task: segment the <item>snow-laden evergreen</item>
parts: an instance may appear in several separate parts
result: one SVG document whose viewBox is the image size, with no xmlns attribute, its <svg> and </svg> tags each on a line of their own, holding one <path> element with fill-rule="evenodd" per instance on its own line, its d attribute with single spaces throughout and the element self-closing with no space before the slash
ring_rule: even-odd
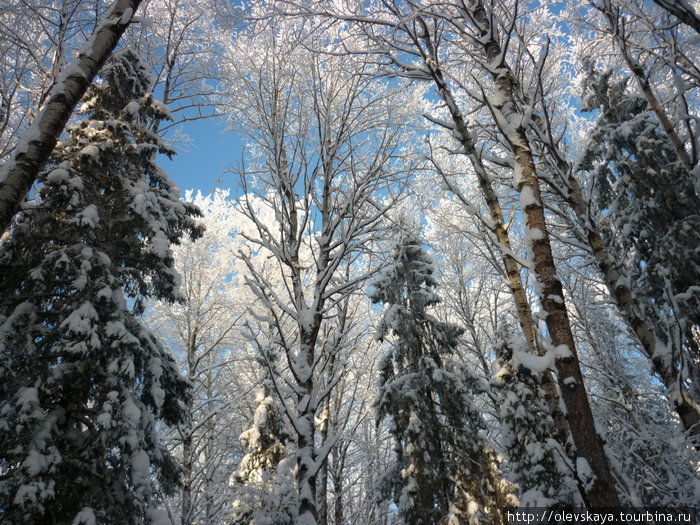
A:
<svg viewBox="0 0 700 525">
<path fill-rule="evenodd" d="M 178 475 L 174 462 L 158 439 L 157 419 L 173 425 L 182 421 L 182 401 L 188 398 L 188 383 L 181 378 L 173 361 L 139 318 L 146 297 L 175 301 L 178 282 L 169 245 L 176 242 L 186 233 L 197 235 L 196 207 L 180 202 L 179 192 L 153 160 L 157 153 L 172 153 L 147 126 L 154 119 L 167 118 L 167 110 L 148 93 L 151 80 L 141 59 L 127 50 L 114 56 L 102 72 L 103 83 L 91 87 L 80 112 L 85 117 L 70 129 L 70 135 L 55 148 L 49 167 L 39 176 L 41 185 L 34 200 L 26 203 L 0 247 L 0 426 L 0 521 L 11 523 L 138 523 L 157 519 L 155 483 L 165 492 L 175 487 Z"/>
<path fill-rule="evenodd" d="M 573 466 L 555 437 L 556 431 L 539 379 L 535 373 L 514 358 L 514 351 L 527 355 L 527 343 L 504 330 L 497 334 L 495 351 L 496 357 L 496 370 L 491 384 L 496 396 L 501 428 L 501 444 L 507 454 L 515 483 L 520 487 L 520 505 L 524 507 L 554 508 L 558 506 L 578 506 L 582 504 L 578 492 Z"/>
<path fill-rule="evenodd" d="M 584 111 L 600 111 L 578 169 L 592 174 L 595 207 L 603 220 L 606 243 L 613 258 L 621 266 L 638 301 L 643 304 L 644 316 L 654 322 L 664 341 L 653 357 L 663 363 L 664 368 L 681 369 L 684 381 L 697 368 L 699 358 L 697 338 L 692 332 L 700 323 L 700 244 L 697 239 L 700 228 L 700 196 L 696 193 L 695 180 L 651 111 L 645 98 L 630 91 L 627 79 L 615 80 L 611 71 L 601 72 L 587 61 L 584 88 Z M 700 381 L 700 371 L 696 370 L 694 382 Z M 679 352 L 682 345 L 691 352 Z"/>
<path fill-rule="evenodd" d="M 260 365 L 265 372 L 262 386 L 256 397 L 257 407 L 254 414 L 251 427 L 242 433 L 239 438 L 246 452 L 240 463 L 233 480 L 234 501 L 231 523 L 238 525 L 293 525 L 295 521 L 297 504 L 296 492 L 292 458 L 287 450 L 287 443 L 293 442 L 293 432 L 288 426 L 282 409 L 279 405 L 272 374 L 279 374 L 275 364 L 279 357 L 272 346 L 261 349 Z"/>
<path fill-rule="evenodd" d="M 376 402 L 379 423 L 387 421 L 395 443 L 396 461 L 384 477 L 385 497 L 391 496 L 398 507 L 399 514 L 406 523 L 427 525 L 437 523 L 444 519 L 449 523 L 463 523 L 500 522 L 499 509 L 505 502 L 505 483 L 500 479 L 494 456 L 480 433 L 485 424 L 472 402 L 472 395 L 467 384 L 472 378 L 467 372 L 454 366 L 450 359 L 459 343 L 462 330 L 458 326 L 438 321 L 429 310 L 441 301 L 435 291 L 432 260 L 423 248 L 421 238 L 414 233 L 402 230 L 393 252 L 393 259 L 374 282 L 373 302 L 384 304 L 384 313 L 377 330 L 377 338 L 391 343 L 379 366 L 381 375 L 379 396 Z"/>
</svg>

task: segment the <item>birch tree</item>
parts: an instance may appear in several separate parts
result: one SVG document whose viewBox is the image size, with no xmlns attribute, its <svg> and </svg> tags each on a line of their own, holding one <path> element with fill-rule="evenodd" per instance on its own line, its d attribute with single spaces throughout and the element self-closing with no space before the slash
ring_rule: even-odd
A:
<svg viewBox="0 0 700 525">
<path fill-rule="evenodd" d="M 387 70 L 396 75 L 432 82 L 445 105 L 449 120 L 440 123 L 458 137 L 465 154 L 470 154 L 460 128 L 464 128 L 457 117 L 462 115 L 458 102 L 445 94 L 446 77 L 464 93 L 466 102 L 487 108 L 491 122 L 509 157 L 514 187 L 519 197 L 531 263 L 527 265 L 536 281 L 537 296 L 546 315 L 545 322 L 555 350 L 552 356 L 557 372 L 559 390 L 567 412 L 567 419 L 582 471 L 591 470 L 594 481 L 588 485 L 587 498 L 592 506 L 616 506 L 618 500 L 609 464 L 595 426 L 580 368 L 560 280 L 557 276 L 541 189 L 541 184 L 528 134 L 533 108 L 530 101 L 538 99 L 538 84 L 523 84 L 525 79 L 515 75 L 525 72 L 518 65 L 528 62 L 530 75 L 536 72 L 546 51 L 546 39 L 532 42 L 531 48 L 540 50 L 539 57 L 525 53 L 521 44 L 523 36 L 515 31 L 519 21 L 519 3 L 510 6 L 490 5 L 477 1 L 437 3 L 427 2 L 384 2 L 365 12 L 345 12 L 323 5 L 318 9 L 340 19 L 355 21 L 373 45 L 374 53 L 384 57 Z M 452 57 L 467 56 L 473 61 L 468 65 Z M 464 69 L 468 74 L 463 77 L 459 75 Z"/>
<path fill-rule="evenodd" d="M 517 253 L 523 253 L 522 223 L 518 215 L 517 203 L 510 195 L 508 184 L 510 167 L 506 158 L 486 153 L 486 146 L 481 147 L 478 154 L 468 159 L 453 149 L 452 133 L 447 132 L 431 140 L 430 161 L 443 190 L 437 194 L 428 188 L 436 183 L 434 177 L 423 183 L 420 194 L 427 217 L 432 225 L 432 238 L 440 248 L 443 258 L 442 273 L 450 276 L 445 284 L 451 292 L 445 298 L 452 312 L 458 316 L 466 329 L 467 346 L 472 352 L 487 382 L 493 372 L 490 342 L 505 311 L 511 311 L 518 323 L 533 355 L 542 355 L 545 351 L 545 340 L 537 323 L 542 314 L 533 309 L 531 295 L 527 291 L 527 275 L 521 276 L 522 269 L 528 262 Z M 555 421 L 555 437 L 566 450 L 570 444 L 570 432 L 559 402 L 559 392 L 549 369 L 541 371 L 542 382 L 550 412 Z M 483 185 L 478 182 L 480 170 L 493 198 L 480 199 Z M 504 198 L 499 198 L 495 188 L 508 192 Z M 474 162 L 478 162 L 479 170 L 468 169 Z M 489 213 L 495 203 L 497 213 Z"/>
<path fill-rule="evenodd" d="M 37 172 L 43 165 L 88 85 L 99 72 L 102 65 L 119 43 L 132 49 L 149 64 L 154 79 L 150 87 L 171 110 L 170 118 L 155 121 L 150 125 L 176 143 L 188 140 L 182 124 L 193 120 L 217 115 L 217 70 L 215 56 L 220 47 L 222 31 L 214 24 L 215 6 L 206 2 L 184 3 L 177 0 L 148 1 L 136 16 L 141 1 L 122 0 L 112 3 L 102 1 L 88 2 L 81 0 L 26 2 L 13 0 L 0 8 L 0 32 L 4 56 L 9 57 L 0 67 L 1 98 L 0 105 L 0 201 L 0 221 L 4 232 L 32 185 Z"/>
<path fill-rule="evenodd" d="M 69 61 L 84 45 L 94 27 L 106 12 L 111 3 L 102 1 L 88 3 L 83 0 L 58 1 L 54 0 L 39 0 L 31 3 L 19 0 L 9 0 L 0 7 L 0 38 L 4 58 L 0 80 L 2 87 L 2 125 L 0 129 L 0 157 L 2 161 L 12 154 L 18 138 L 27 128 L 45 101 L 50 89 L 56 82 Z"/>
<path fill-rule="evenodd" d="M 11 157 L 0 168 L 0 229 L 4 232 L 10 225 L 12 218 L 19 209 L 41 169 L 44 167 L 60 135 L 78 103 L 97 74 L 116 46 L 140 4 L 140 0 L 118 0 L 111 7 L 78 54 L 56 77 L 40 110 L 27 129 L 18 139 Z"/>
<path fill-rule="evenodd" d="M 591 133 L 591 139 L 578 166 L 594 176 L 595 208 L 611 253 L 630 280 L 630 287 L 656 333 L 664 335 L 665 349 L 659 344 L 652 358 L 666 385 L 673 385 L 679 376 L 692 376 L 698 351 L 692 331 L 700 322 L 700 290 L 695 286 L 700 278 L 700 257 L 690 238 L 697 231 L 700 218 L 700 197 L 695 194 L 692 178 L 676 154 L 671 142 L 655 122 L 644 100 L 628 93 L 625 80 L 613 84 L 610 75 L 589 70 L 586 108 L 600 108 L 600 116 Z M 692 428 L 688 413 L 684 423 Z"/>
</svg>

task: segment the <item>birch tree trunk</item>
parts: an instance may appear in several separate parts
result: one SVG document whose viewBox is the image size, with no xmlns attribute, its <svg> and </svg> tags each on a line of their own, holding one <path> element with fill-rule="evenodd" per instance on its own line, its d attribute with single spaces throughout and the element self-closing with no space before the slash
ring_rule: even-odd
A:
<svg viewBox="0 0 700 525">
<path fill-rule="evenodd" d="M 36 179 L 39 172 L 45 165 L 60 135 L 78 103 L 92 81 L 112 52 L 131 21 L 134 13 L 142 0 L 118 0 L 109 11 L 105 18 L 97 27 L 78 55 L 65 69 L 49 91 L 46 102 L 27 130 L 20 138 L 13 157 L 0 170 L 0 232 L 6 231 Z"/>
<path fill-rule="evenodd" d="M 587 462 L 594 477 L 590 482 L 587 492 L 588 504 L 594 507 L 612 507 L 620 505 L 609 463 L 596 430 L 581 372 L 569 319 L 564 299 L 562 285 L 557 275 L 548 233 L 537 174 L 526 130 L 528 116 L 520 106 L 514 95 L 515 77 L 507 64 L 498 39 L 497 28 L 493 26 L 481 1 L 477 0 L 462 4 L 479 33 L 478 43 L 482 48 L 498 94 L 497 101 L 491 107 L 495 122 L 513 154 L 515 186 L 520 196 L 520 203 L 526 222 L 526 232 L 533 255 L 534 273 L 542 288 L 541 295 L 543 308 L 547 314 L 546 323 L 553 343 L 558 352 L 555 362 L 560 390 L 567 410 L 567 417 L 578 456 Z"/>
<path fill-rule="evenodd" d="M 468 157 L 476 175 L 480 189 L 489 210 L 492 225 L 491 230 L 496 236 L 503 263 L 507 276 L 518 318 L 532 355 L 543 355 L 543 350 L 537 342 L 536 331 L 530 307 L 520 273 L 520 265 L 514 257 L 501 205 L 497 194 L 481 158 L 477 152 L 463 116 L 439 66 L 437 53 L 425 24 L 423 24 L 424 30 L 423 39 L 426 49 L 430 56 L 423 56 L 424 62 L 430 73 L 439 94 L 449 111 L 454 125 L 453 135 L 461 144 L 464 154 Z M 541 380 L 550 412 L 554 420 L 557 431 L 557 439 L 565 449 L 570 432 L 568 423 L 560 407 L 560 397 L 552 375 L 548 369 L 541 373 Z M 451 191 L 460 199 L 461 193 L 445 176 L 444 179 Z"/>
</svg>

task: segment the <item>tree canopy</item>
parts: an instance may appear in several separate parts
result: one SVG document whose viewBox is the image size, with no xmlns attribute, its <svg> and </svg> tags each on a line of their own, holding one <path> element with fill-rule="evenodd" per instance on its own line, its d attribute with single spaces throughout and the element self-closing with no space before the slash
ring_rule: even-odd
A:
<svg viewBox="0 0 700 525">
<path fill-rule="evenodd" d="M 480 0 L 255 0 L 248 2 L 9 0 L 0 7 L 0 284 L 0 522 L 71 524 L 124 523 L 180 525 L 239 523 L 289 525 L 506 523 L 508 509 L 692 507 L 700 500 L 700 92 L 697 1 L 487 2 Z M 215 191 L 180 193 L 163 166 L 198 136 L 190 121 L 217 118 L 242 147 L 232 148 Z"/>
</svg>

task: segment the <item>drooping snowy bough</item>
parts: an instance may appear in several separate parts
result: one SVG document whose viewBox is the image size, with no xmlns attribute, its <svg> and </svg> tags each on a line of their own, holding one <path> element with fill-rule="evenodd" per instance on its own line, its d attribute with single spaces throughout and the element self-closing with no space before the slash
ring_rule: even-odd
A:
<svg viewBox="0 0 700 525">
<path fill-rule="evenodd" d="M 139 523 L 148 517 L 155 519 L 155 490 L 173 490 L 178 478 L 175 463 L 158 437 L 157 420 L 173 425 L 183 422 L 183 402 L 189 398 L 188 383 L 180 376 L 173 360 L 140 319 L 146 297 L 177 301 L 178 280 L 170 246 L 186 234 L 197 236 L 196 207 L 180 202 L 178 190 L 153 160 L 157 153 L 172 153 L 147 126 L 155 118 L 167 118 L 166 108 L 147 94 L 151 80 L 145 65 L 129 51 L 116 55 L 104 70 L 104 84 L 92 87 L 81 110 L 86 117 L 70 130 L 70 136 L 58 145 L 46 170 L 40 172 L 38 196 L 24 206 L 8 236 L 0 245 L 0 397 L 3 401 L 0 413 L 0 504 L 2 519 L 17 523 L 45 523 L 53 520 L 66 523 Z"/>
</svg>

